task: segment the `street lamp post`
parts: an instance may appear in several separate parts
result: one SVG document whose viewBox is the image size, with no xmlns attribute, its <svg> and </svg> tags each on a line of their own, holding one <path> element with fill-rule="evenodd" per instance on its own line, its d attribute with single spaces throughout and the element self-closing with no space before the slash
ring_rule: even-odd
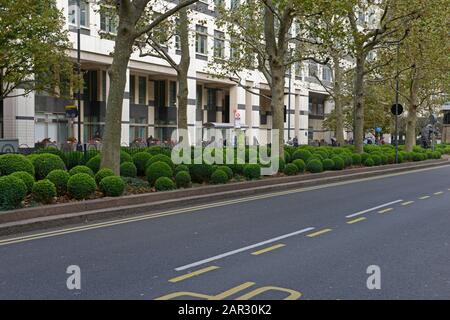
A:
<svg viewBox="0 0 450 320">
<path fill-rule="evenodd" d="M 292 73 L 292 68 L 293 67 L 289 66 L 289 84 L 288 101 L 288 109 L 287 113 L 288 127 L 288 141 L 289 141 L 291 137 L 290 133 L 291 133 L 290 117 L 291 103 L 291 91 Z"/>
<path fill-rule="evenodd" d="M 78 77 L 80 80 L 81 74 L 81 0 L 77 0 L 77 71 Z M 77 94 L 78 119 L 78 138 L 77 151 L 81 151 L 82 147 L 81 140 L 81 89 L 82 88 L 78 87 Z"/>
</svg>

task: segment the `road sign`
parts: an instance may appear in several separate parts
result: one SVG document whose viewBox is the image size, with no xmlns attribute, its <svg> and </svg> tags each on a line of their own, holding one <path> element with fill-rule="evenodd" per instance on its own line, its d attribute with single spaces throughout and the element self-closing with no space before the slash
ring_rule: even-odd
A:
<svg viewBox="0 0 450 320">
<path fill-rule="evenodd" d="M 78 115 L 78 108 L 75 106 L 66 106 L 65 109 L 66 113 L 66 117 L 68 118 L 72 118 L 72 119 L 77 117 Z"/>
<path fill-rule="evenodd" d="M 393 106 L 392 104 L 391 111 L 393 115 L 397 115 L 397 116 L 402 114 L 404 110 L 402 105 L 400 104 L 396 105 L 395 103 Z"/>
</svg>

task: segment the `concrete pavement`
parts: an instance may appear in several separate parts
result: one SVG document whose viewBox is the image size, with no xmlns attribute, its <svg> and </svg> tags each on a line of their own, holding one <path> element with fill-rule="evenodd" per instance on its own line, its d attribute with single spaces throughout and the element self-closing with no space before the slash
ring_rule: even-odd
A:
<svg viewBox="0 0 450 320">
<path fill-rule="evenodd" d="M 0 245 L 0 298 L 37 298 L 84 299 L 107 298 L 152 299 L 158 298 L 271 299 L 403 299 L 423 298 L 450 299 L 450 167 L 443 167 L 423 171 L 318 188 L 304 191 L 211 207 L 204 207 L 132 222 L 105 223 L 92 229 L 81 225 L 79 230 L 55 230 L 54 234 L 32 234 L 29 239 L 1 240 Z M 66 270 L 69 265 L 77 265 L 81 268 L 82 290 L 69 291 L 66 287 Z M 372 265 L 380 266 L 381 274 L 381 290 L 368 290 L 365 283 L 370 275 L 365 272 Z"/>
</svg>

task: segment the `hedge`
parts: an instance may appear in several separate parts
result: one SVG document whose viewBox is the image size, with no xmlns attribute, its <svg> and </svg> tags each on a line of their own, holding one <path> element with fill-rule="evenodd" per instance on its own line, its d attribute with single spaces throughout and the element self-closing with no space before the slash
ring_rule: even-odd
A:
<svg viewBox="0 0 450 320">
<path fill-rule="evenodd" d="M 261 166 L 257 164 L 245 164 L 244 167 L 243 173 L 245 177 L 249 180 L 260 179 L 261 175 Z"/>
<path fill-rule="evenodd" d="M 25 184 L 27 188 L 27 192 L 29 195 L 32 191 L 33 186 L 35 182 L 35 180 L 33 176 L 29 173 L 24 171 L 17 171 L 9 175 L 20 179 L 21 179 Z"/>
<path fill-rule="evenodd" d="M 301 159 L 297 159 L 293 161 L 293 164 L 297 166 L 298 171 L 302 173 L 305 171 L 306 166 L 305 162 Z"/>
<path fill-rule="evenodd" d="M 155 183 L 155 189 L 158 191 L 166 191 L 173 190 L 176 188 L 175 184 L 170 178 L 166 177 L 161 177 L 157 179 Z"/>
<path fill-rule="evenodd" d="M 81 165 L 80 165 L 73 167 L 69 172 L 70 176 L 72 176 L 79 173 L 84 173 L 88 174 L 93 177 L 94 177 L 94 173 L 93 172 L 89 167 Z"/>
<path fill-rule="evenodd" d="M 27 172 L 34 176 L 35 174 L 35 170 L 32 162 L 26 157 L 22 155 L 16 154 L 6 154 L 0 156 L 0 175 L 4 176 L 9 175 L 14 172 L 23 171 Z"/>
<path fill-rule="evenodd" d="M 306 163 L 312 155 L 312 154 L 310 151 L 302 149 L 298 149 L 300 150 L 295 151 L 292 156 L 292 160 L 301 159 Z"/>
<path fill-rule="evenodd" d="M 137 174 L 140 176 L 144 176 L 147 162 L 151 159 L 152 155 L 147 152 L 140 152 L 133 155 L 133 162 L 135 165 L 137 169 Z"/>
<path fill-rule="evenodd" d="M 193 182 L 202 183 L 209 182 L 212 174 L 213 172 L 213 166 L 208 164 L 193 164 L 189 166 L 189 171 Z"/>
<path fill-rule="evenodd" d="M 334 160 L 330 159 L 325 159 L 324 161 L 323 159 L 322 165 L 323 163 L 323 168 L 325 171 L 334 170 L 335 164 Z"/>
<path fill-rule="evenodd" d="M 345 167 L 345 163 L 341 156 L 335 156 L 331 159 L 334 161 L 334 165 L 333 169 L 336 170 L 343 170 Z"/>
<path fill-rule="evenodd" d="M 159 162 L 163 162 L 167 164 L 173 169 L 174 167 L 174 165 L 170 157 L 167 156 L 163 154 L 158 154 L 153 156 L 147 161 L 146 165 L 146 169 L 154 163 Z"/>
<path fill-rule="evenodd" d="M 210 180 L 212 184 L 225 184 L 227 183 L 229 179 L 227 173 L 219 168 L 212 173 L 211 178 Z"/>
<path fill-rule="evenodd" d="M 107 168 L 103 168 L 105 169 L 100 169 L 95 175 L 95 180 L 97 184 L 101 184 L 100 183 L 103 179 L 104 178 L 110 176 L 115 176 L 115 174 L 112 169 Z"/>
<path fill-rule="evenodd" d="M 292 163 L 288 163 L 285 167 L 284 172 L 286 175 L 290 176 L 298 174 L 299 171 L 297 166 L 296 165 Z M 298 158 L 297 160 L 299 160 Z"/>
<path fill-rule="evenodd" d="M 12 176 L 4 176 L 0 178 L 0 209 L 11 209 L 18 208 L 21 204 L 27 194 L 27 187 L 24 182 L 20 179 L 16 177 Z"/>
<path fill-rule="evenodd" d="M 137 177 L 137 168 L 133 162 L 125 162 L 120 165 L 120 175 L 126 177 L 130 177 L 134 178 Z"/>
<path fill-rule="evenodd" d="M 318 173 L 323 172 L 323 166 L 321 161 L 317 159 L 314 159 L 310 161 L 309 160 L 306 167 L 307 171 L 311 172 L 312 173 Z"/>
</svg>

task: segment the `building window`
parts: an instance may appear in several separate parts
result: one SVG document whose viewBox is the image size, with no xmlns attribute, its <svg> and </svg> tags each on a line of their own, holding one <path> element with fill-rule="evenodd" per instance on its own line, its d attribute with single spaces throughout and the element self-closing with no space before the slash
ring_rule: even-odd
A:
<svg viewBox="0 0 450 320">
<path fill-rule="evenodd" d="M 235 38 L 231 38 L 230 43 L 230 58 L 233 59 L 238 59 L 239 57 L 239 47 L 238 42 Z"/>
<path fill-rule="evenodd" d="M 206 55 L 207 53 L 207 28 L 203 26 L 199 25 L 197 25 L 196 28 L 196 51 L 197 53 Z"/>
<path fill-rule="evenodd" d="M 170 81 L 169 88 L 169 107 L 176 107 L 177 99 L 177 83 L 174 81 Z"/>
<path fill-rule="evenodd" d="M 224 58 L 224 48 L 225 46 L 224 33 L 219 31 L 214 31 L 214 56 L 220 58 Z"/>
<path fill-rule="evenodd" d="M 135 77 L 134 75 L 130 75 L 130 87 L 129 85 L 130 91 L 130 102 L 131 104 L 135 104 L 135 87 L 136 89 L 135 82 Z"/>
<path fill-rule="evenodd" d="M 89 28 L 89 3 L 86 1 L 81 0 L 83 1 L 80 1 L 80 26 L 82 27 Z M 69 0 L 69 15 L 68 13 L 69 20 L 69 24 L 77 26 L 78 25 L 77 16 L 78 8 L 77 4 L 77 0 Z"/>
<path fill-rule="evenodd" d="M 309 64 L 309 77 L 314 77 L 318 76 L 318 64 L 312 61 L 310 61 Z"/>
<path fill-rule="evenodd" d="M 104 13 L 101 13 L 100 18 L 100 29 L 105 32 L 113 34 L 117 34 L 117 19 L 118 18 L 109 16 Z"/>
<path fill-rule="evenodd" d="M 332 71 L 330 67 L 328 66 L 324 66 L 322 72 L 322 80 L 325 81 L 331 82 L 332 80 Z"/>
<path fill-rule="evenodd" d="M 139 77 L 139 83 L 138 90 L 139 88 L 138 104 L 142 105 L 146 105 L 147 85 L 147 81 L 146 77 Z"/>
<path fill-rule="evenodd" d="M 302 66 L 300 62 L 296 62 L 294 66 L 295 77 L 299 79 L 303 78 L 302 77 L 302 70 L 301 72 Z"/>
</svg>

